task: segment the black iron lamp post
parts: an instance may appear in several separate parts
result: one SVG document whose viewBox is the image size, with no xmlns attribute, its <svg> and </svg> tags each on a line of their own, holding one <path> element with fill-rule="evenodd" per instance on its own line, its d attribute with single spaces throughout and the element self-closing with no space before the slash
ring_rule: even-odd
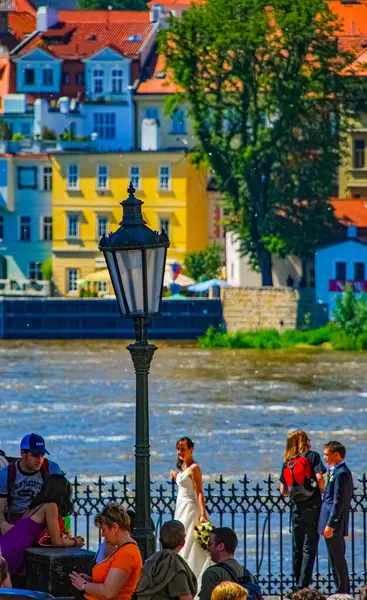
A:
<svg viewBox="0 0 367 600">
<path fill-rule="evenodd" d="M 135 491 L 135 525 L 133 534 L 145 559 L 155 551 L 155 542 L 154 531 L 151 519 L 149 430 L 148 379 L 150 364 L 157 346 L 147 343 L 147 324 L 150 318 L 160 314 L 167 248 L 169 247 L 169 240 L 164 230 L 160 233 L 147 227 L 142 216 L 142 202 L 135 197 L 135 190 L 131 182 L 128 189 L 129 197 L 120 204 L 123 208 L 123 217 L 118 230 L 102 238 L 98 247 L 104 255 L 122 317 L 132 318 L 135 326 L 135 343 L 127 346 L 132 358 L 136 375 L 136 404 Z"/>
</svg>

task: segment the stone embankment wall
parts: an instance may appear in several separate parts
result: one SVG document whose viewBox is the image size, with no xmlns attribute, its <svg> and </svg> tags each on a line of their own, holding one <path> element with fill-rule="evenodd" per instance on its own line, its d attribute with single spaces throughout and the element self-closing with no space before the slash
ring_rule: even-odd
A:
<svg viewBox="0 0 367 600">
<path fill-rule="evenodd" d="M 289 329 L 297 329 L 307 326 L 312 328 L 321 326 L 327 322 L 327 305 L 316 305 L 314 290 L 310 288 L 299 291 L 288 288 L 222 288 L 223 317 L 228 331 L 247 330 L 254 330 L 270 328 L 282 331 Z"/>
</svg>

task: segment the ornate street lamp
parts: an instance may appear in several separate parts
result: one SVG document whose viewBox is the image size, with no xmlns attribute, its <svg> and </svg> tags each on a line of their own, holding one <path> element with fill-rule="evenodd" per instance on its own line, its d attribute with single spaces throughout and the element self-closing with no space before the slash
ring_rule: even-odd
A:
<svg viewBox="0 0 367 600">
<path fill-rule="evenodd" d="M 135 525 L 133 534 L 145 559 L 155 551 L 155 539 L 151 516 L 150 479 L 149 428 L 148 383 L 149 368 L 156 346 L 147 342 L 147 324 L 150 318 L 160 314 L 167 248 L 169 247 L 169 240 L 164 230 L 160 233 L 147 227 L 142 216 L 142 202 L 134 196 L 135 190 L 131 182 L 128 189 L 129 197 L 120 204 L 123 208 L 123 217 L 118 230 L 100 239 L 99 248 L 104 255 L 122 317 L 132 318 L 135 326 L 135 343 L 127 346 L 132 358 L 136 375 L 136 402 L 135 491 Z"/>
</svg>

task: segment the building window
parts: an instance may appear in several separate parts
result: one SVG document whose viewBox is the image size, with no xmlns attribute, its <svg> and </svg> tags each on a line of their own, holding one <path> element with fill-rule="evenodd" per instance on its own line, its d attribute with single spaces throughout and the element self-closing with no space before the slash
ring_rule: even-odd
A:
<svg viewBox="0 0 367 600">
<path fill-rule="evenodd" d="M 62 85 L 69 85 L 70 83 L 71 78 L 70 77 L 70 73 L 68 72 L 63 72 L 61 76 L 61 81 Z"/>
<path fill-rule="evenodd" d="M 137 190 L 141 189 L 140 176 L 140 166 L 136 165 L 134 165 L 130 167 L 129 177 L 129 181 L 132 183 L 133 187 Z"/>
<path fill-rule="evenodd" d="M 93 72 L 93 92 L 96 94 L 103 94 L 104 88 L 103 84 L 104 80 L 104 70 L 102 69 L 94 69 Z"/>
<path fill-rule="evenodd" d="M 77 215 L 68 215 L 67 230 L 68 238 L 79 238 L 79 216 Z"/>
<path fill-rule="evenodd" d="M 50 216 L 45 216 L 43 217 L 42 230 L 43 238 L 41 238 L 45 241 L 52 241 L 52 217 Z"/>
<path fill-rule="evenodd" d="M 76 84 L 80 85 L 84 85 L 85 83 L 85 76 L 84 72 L 78 72 L 76 76 Z"/>
<path fill-rule="evenodd" d="M 123 70 L 121 69 L 112 69 L 111 75 L 112 85 L 112 93 L 117 93 L 119 94 L 123 92 Z"/>
<path fill-rule="evenodd" d="M 163 229 L 164 230 L 167 236 L 170 237 L 170 218 L 168 217 L 160 217 L 159 220 L 159 231 L 160 233 Z"/>
<path fill-rule="evenodd" d="M 108 282 L 97 282 L 97 287 L 99 292 L 106 293 L 108 292 Z"/>
<path fill-rule="evenodd" d="M 34 69 L 28 68 L 24 70 L 24 85 L 34 85 L 35 81 L 35 73 Z"/>
<path fill-rule="evenodd" d="M 96 133 L 100 139 L 115 139 L 116 135 L 116 117 L 115 113 L 94 113 L 94 133 Z"/>
<path fill-rule="evenodd" d="M 21 134 L 26 137 L 30 137 L 31 135 L 31 123 L 26 121 L 23 121 L 21 124 Z"/>
<path fill-rule="evenodd" d="M 159 190 L 170 190 L 171 188 L 171 183 L 170 166 L 160 166 L 159 173 Z"/>
<path fill-rule="evenodd" d="M 172 133 L 177 134 L 182 134 L 186 133 L 186 127 L 185 114 L 183 110 L 179 109 L 174 112 L 174 113 L 171 118 L 172 124 Z"/>
<path fill-rule="evenodd" d="M 78 288 L 77 284 L 78 274 L 78 270 L 76 269 L 67 269 L 67 288 L 68 292 L 72 292 L 77 291 Z"/>
<path fill-rule="evenodd" d="M 148 107 L 150 108 L 146 108 L 144 112 L 144 118 L 147 119 L 155 119 L 157 122 L 159 119 L 159 109 L 154 107 Z"/>
<path fill-rule="evenodd" d="M 70 190 L 78 190 L 79 188 L 79 169 L 78 165 L 72 164 L 68 166 L 67 175 L 67 189 Z"/>
<path fill-rule="evenodd" d="M 365 279 L 365 264 L 359 262 L 354 264 L 354 280 L 357 281 L 364 281 Z"/>
<path fill-rule="evenodd" d="M 355 139 L 354 142 L 353 163 L 354 168 L 364 168 L 365 164 L 365 141 L 360 139 Z"/>
<path fill-rule="evenodd" d="M 43 169 L 42 178 L 42 182 L 43 190 L 46 191 L 52 191 L 52 167 L 50 166 L 44 166 Z"/>
<path fill-rule="evenodd" d="M 23 216 L 25 217 L 20 217 L 20 241 L 31 241 L 31 217 L 27 216 Z"/>
<path fill-rule="evenodd" d="M 44 68 L 42 74 L 42 79 L 43 85 L 53 85 L 53 70 L 50 68 Z"/>
<path fill-rule="evenodd" d="M 97 167 L 97 190 L 108 190 L 109 188 L 108 167 L 107 165 L 101 165 Z"/>
<path fill-rule="evenodd" d="M 43 279 L 41 267 L 42 267 L 42 264 L 38 262 L 30 262 L 29 265 L 29 280 L 34 280 L 39 281 Z"/>
<path fill-rule="evenodd" d="M 335 271 L 335 278 L 336 280 L 345 281 L 346 279 L 346 263 L 344 262 L 336 262 Z"/>
<path fill-rule="evenodd" d="M 18 166 L 17 169 L 17 185 L 18 189 L 32 189 L 36 190 L 38 186 L 37 185 L 37 167 L 30 167 Z"/>
<path fill-rule="evenodd" d="M 0 216 L 0 241 L 3 241 L 4 237 L 4 217 L 2 216 Z"/>
<path fill-rule="evenodd" d="M 103 235 L 107 235 L 108 231 L 108 218 L 104 216 L 98 216 L 97 221 L 97 235 L 100 239 Z"/>
</svg>

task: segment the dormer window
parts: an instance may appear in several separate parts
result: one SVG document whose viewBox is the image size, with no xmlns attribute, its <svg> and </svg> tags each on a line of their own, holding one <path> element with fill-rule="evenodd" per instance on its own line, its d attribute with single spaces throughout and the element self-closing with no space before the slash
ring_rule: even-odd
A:
<svg viewBox="0 0 367 600">
<path fill-rule="evenodd" d="M 34 69 L 30 68 L 26 68 L 24 71 L 24 84 L 27 85 L 34 85 L 35 81 L 35 73 Z"/>
<path fill-rule="evenodd" d="M 131 42 L 137 42 L 142 41 L 142 36 L 138 35 L 132 35 L 128 37 L 128 41 Z"/>
</svg>

